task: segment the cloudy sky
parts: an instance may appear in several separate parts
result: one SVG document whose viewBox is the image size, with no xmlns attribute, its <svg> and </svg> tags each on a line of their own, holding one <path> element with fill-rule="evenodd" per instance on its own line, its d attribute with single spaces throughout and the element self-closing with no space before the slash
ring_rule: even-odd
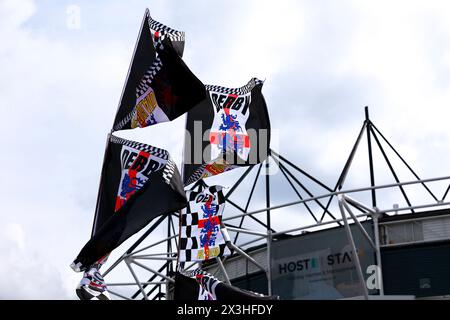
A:
<svg viewBox="0 0 450 320">
<path fill-rule="evenodd" d="M 0 299 L 73 299 L 79 275 L 72 272 L 68 266 L 89 236 L 106 136 L 111 127 L 144 11 L 147 6 L 155 19 L 186 33 L 185 62 L 205 84 L 240 87 L 253 77 L 267 80 L 263 87 L 275 135 L 274 148 L 303 168 L 329 185 L 334 185 L 363 121 L 365 105 L 369 105 L 372 120 L 421 176 L 427 178 L 450 175 L 450 3 L 446 1 L 355 0 L 287 1 L 210 1 L 100 1 L 0 0 L 0 142 L 3 148 L 0 159 L 0 200 Z M 166 149 L 180 162 L 184 119 L 180 118 L 172 123 L 122 135 Z M 368 186 L 366 150 L 356 160 L 346 186 Z M 377 183 L 394 182 L 380 158 L 376 153 Z M 441 198 L 446 186 L 439 184 L 433 188 Z M 276 192 L 282 196 L 284 189 L 278 187 Z M 412 179 L 405 170 L 404 180 Z"/>
</svg>

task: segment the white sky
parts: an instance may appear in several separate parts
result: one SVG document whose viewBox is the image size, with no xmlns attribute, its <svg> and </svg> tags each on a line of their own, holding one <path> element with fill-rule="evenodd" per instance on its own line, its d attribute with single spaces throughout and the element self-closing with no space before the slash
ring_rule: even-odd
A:
<svg viewBox="0 0 450 320">
<path fill-rule="evenodd" d="M 100 1 L 0 0 L 0 142 L 3 148 L 0 159 L 0 201 L 0 298 L 72 299 L 79 275 L 72 272 L 68 266 L 86 240 L 90 232 L 106 135 L 111 127 L 144 10 L 149 7 L 153 18 L 186 33 L 185 61 L 204 83 L 235 87 L 241 86 L 254 76 L 266 80 L 263 90 L 269 109 L 273 128 L 279 135 L 277 150 L 307 171 L 330 185 L 334 185 L 362 123 L 365 105 L 370 105 L 371 119 L 421 176 L 427 178 L 450 175 L 450 110 L 450 3 L 446 1 L 349 1 L 222 1 L 139 1 Z M 144 131 L 138 131 L 125 135 L 169 150 L 176 160 L 180 160 L 184 119 Z M 348 186 L 368 186 L 367 167 L 356 168 L 367 159 L 357 160 L 348 181 Z M 73 28 L 73 21 L 67 11 L 71 4 L 80 9 L 80 28 Z M 378 183 L 393 181 L 379 160 Z M 437 193 L 441 197 L 446 186 L 438 186 Z"/>
</svg>

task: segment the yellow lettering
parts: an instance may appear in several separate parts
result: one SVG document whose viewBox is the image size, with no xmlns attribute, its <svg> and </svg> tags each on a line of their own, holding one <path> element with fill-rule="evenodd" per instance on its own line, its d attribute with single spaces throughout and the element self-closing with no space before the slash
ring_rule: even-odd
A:
<svg viewBox="0 0 450 320">
<path fill-rule="evenodd" d="M 154 109 L 158 106 L 154 92 L 150 87 L 145 96 L 136 106 L 136 113 L 132 120 L 131 127 L 136 128 L 137 126 L 142 127 L 146 126 L 149 116 L 153 113 Z"/>
</svg>

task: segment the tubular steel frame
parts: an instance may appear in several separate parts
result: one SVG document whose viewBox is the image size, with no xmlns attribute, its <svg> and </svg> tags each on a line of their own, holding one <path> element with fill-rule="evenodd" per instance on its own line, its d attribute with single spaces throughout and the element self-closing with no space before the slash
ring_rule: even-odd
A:
<svg viewBox="0 0 450 320">
<path fill-rule="evenodd" d="M 352 253 L 364 298 L 368 300 L 369 294 L 364 279 L 363 272 L 350 226 L 349 220 L 353 220 L 354 224 L 375 251 L 378 273 L 379 295 L 384 296 L 378 221 L 381 215 L 400 211 L 409 211 L 413 214 L 417 209 L 450 206 L 445 200 L 450 190 L 450 176 L 427 179 L 421 179 L 371 121 L 366 106 L 365 111 L 365 120 L 337 182 L 333 189 L 306 172 L 281 155 L 271 150 L 268 158 L 265 162 L 247 168 L 225 196 L 226 201 L 241 213 L 223 218 L 226 229 L 234 234 L 234 238 L 228 242 L 230 251 L 241 256 L 265 272 L 268 286 L 268 294 L 272 294 L 271 275 L 271 247 L 272 239 L 294 232 L 300 232 L 335 225 L 343 226 L 346 232 L 348 242 L 352 249 Z M 179 219 L 179 212 L 158 217 L 130 248 L 103 273 L 104 278 L 121 263 L 124 262 L 133 278 L 133 282 L 107 283 L 110 293 L 122 299 L 170 299 L 169 285 L 174 283 L 173 272 L 176 268 L 177 254 L 177 230 L 174 220 Z M 343 190 L 343 185 L 365 131 L 367 135 L 367 139 L 371 187 Z M 280 231 L 276 231 L 272 228 L 271 217 L 274 211 L 283 208 L 291 207 L 302 204 L 316 223 Z M 270 195 L 270 158 L 272 160 L 300 200 L 272 206 Z M 396 182 L 394 183 L 376 186 L 373 168 L 372 137 L 378 147 Z M 399 208 L 377 209 L 376 191 L 383 189 L 396 189 L 398 187 L 408 206 Z M 380 141 L 384 141 L 414 176 L 417 180 L 404 182 L 400 181 Z M 242 183 L 252 170 L 256 172 L 244 209 L 229 198 Z M 435 202 L 416 205 L 412 205 L 403 187 L 411 185 L 422 185 Z M 265 170 L 265 191 L 266 207 L 257 210 L 248 211 L 263 166 Z M 249 255 L 242 248 L 265 240 L 266 250 L 266 268 Z M 142 248 L 137 249 L 153 231 L 166 221 L 167 237 Z M 448 181 L 449 185 L 441 199 L 437 198 L 425 183 Z M 306 179 L 327 192 L 316 196 L 295 176 L 291 170 L 301 174 Z M 231 283 L 224 265 L 229 257 L 215 258 L 216 273 L 220 271 L 225 282 Z M 348 195 L 371 192 L 371 207 L 365 205 Z M 373 240 L 359 222 L 363 219 L 371 219 L 374 227 L 374 238 Z M 243 228 L 244 221 L 247 217 L 264 228 L 263 232 Z M 111 288 L 137 286 L 138 290 L 128 297 Z M 133 265 L 149 272 L 153 275 L 145 281 L 141 281 L 133 268 Z M 330 212 L 330 205 L 336 196 L 340 217 L 338 218 Z M 143 253 L 166 242 L 166 252 Z M 157 271 L 142 261 L 165 262 Z M 238 239 L 242 233 L 256 238 L 237 245 Z M 312 211 L 311 204 L 318 205 L 322 209 L 320 218 Z M 265 222 L 255 216 L 266 212 Z M 198 181 L 192 188 L 205 185 L 204 181 Z M 226 223 L 240 218 L 237 226 Z M 184 267 L 188 269 L 197 266 L 196 261 Z M 299 190 L 307 194 L 307 198 L 302 196 Z M 359 211 L 358 216 L 353 212 L 352 208 Z M 327 215 L 331 220 L 323 221 Z M 321 201 L 327 201 L 325 206 Z"/>
</svg>

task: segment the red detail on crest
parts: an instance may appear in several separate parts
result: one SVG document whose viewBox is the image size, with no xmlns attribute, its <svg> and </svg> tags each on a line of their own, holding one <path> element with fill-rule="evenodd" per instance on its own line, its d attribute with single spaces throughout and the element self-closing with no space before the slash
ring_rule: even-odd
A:
<svg viewBox="0 0 450 320">
<path fill-rule="evenodd" d="M 133 182 L 131 181 L 136 181 L 137 173 L 138 171 L 132 169 L 136 163 L 137 160 L 141 157 L 143 157 L 147 159 L 150 157 L 150 154 L 146 152 L 140 151 L 138 155 L 128 170 L 128 175 L 130 179 L 131 183 Z M 126 198 L 124 198 L 117 194 L 115 208 L 115 212 L 117 212 L 126 202 L 136 191 L 136 185 L 134 189 L 134 190 L 126 194 Z M 119 193 L 122 184 L 122 180 L 119 186 Z"/>
</svg>

